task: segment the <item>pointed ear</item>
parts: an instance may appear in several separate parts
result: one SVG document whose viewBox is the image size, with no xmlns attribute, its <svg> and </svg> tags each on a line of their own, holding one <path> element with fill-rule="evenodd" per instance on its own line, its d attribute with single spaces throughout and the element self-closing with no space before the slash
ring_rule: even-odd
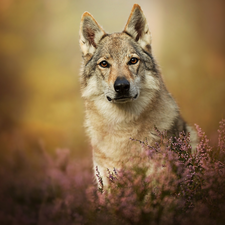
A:
<svg viewBox="0 0 225 225">
<path fill-rule="evenodd" d="M 88 56 L 86 55 L 92 56 L 96 49 L 99 42 L 104 35 L 106 35 L 106 34 L 90 13 L 86 12 L 82 15 L 79 35 L 79 39 L 81 50 L 84 56 Z"/>
<path fill-rule="evenodd" d="M 145 51 L 150 52 L 151 50 L 151 45 L 150 47 L 151 41 L 151 34 L 145 17 L 141 8 L 138 4 L 134 4 L 130 15 L 126 25 L 124 29 L 124 33 L 125 32 L 132 36 L 141 46 Z"/>
</svg>

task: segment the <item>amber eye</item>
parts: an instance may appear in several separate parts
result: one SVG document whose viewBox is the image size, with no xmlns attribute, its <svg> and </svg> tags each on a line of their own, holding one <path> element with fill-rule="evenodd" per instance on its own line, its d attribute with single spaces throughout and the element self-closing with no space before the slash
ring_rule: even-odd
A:
<svg viewBox="0 0 225 225">
<path fill-rule="evenodd" d="M 104 68 L 105 68 L 109 67 L 109 63 L 106 61 L 104 60 L 100 62 L 99 65 Z"/>
<path fill-rule="evenodd" d="M 132 57 L 129 62 L 130 66 L 131 64 L 135 64 L 140 60 L 138 58 L 134 57 Z"/>
</svg>

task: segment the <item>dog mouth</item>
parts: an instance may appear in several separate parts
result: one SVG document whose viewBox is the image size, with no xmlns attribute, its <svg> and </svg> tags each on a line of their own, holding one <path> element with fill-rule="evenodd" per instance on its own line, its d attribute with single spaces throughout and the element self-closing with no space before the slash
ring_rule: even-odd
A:
<svg viewBox="0 0 225 225">
<path fill-rule="evenodd" d="M 116 103 L 123 103 L 132 102 L 132 101 L 137 99 L 138 98 L 138 94 L 137 93 L 134 97 L 128 96 L 122 96 L 114 98 L 113 99 L 108 96 L 106 96 L 106 97 L 109 102 Z"/>
</svg>

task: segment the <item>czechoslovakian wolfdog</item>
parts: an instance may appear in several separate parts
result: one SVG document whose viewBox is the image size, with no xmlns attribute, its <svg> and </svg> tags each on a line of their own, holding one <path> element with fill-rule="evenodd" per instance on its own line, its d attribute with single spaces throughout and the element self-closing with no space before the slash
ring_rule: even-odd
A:
<svg viewBox="0 0 225 225">
<path fill-rule="evenodd" d="M 91 15 L 87 11 L 83 14 L 80 27 L 80 43 L 83 59 L 83 65 L 80 77 L 82 93 L 85 102 L 86 116 L 85 127 L 90 138 L 93 151 L 93 159 L 94 169 L 97 166 L 100 173 L 103 177 L 103 181 L 107 184 L 106 177 L 107 168 L 112 171 L 114 168 L 119 169 L 132 161 L 131 159 L 141 154 L 142 148 L 138 148 L 130 138 L 134 138 L 140 140 L 147 140 L 150 145 L 154 145 L 158 138 L 156 134 L 155 127 L 161 131 L 166 130 L 169 136 L 177 136 L 182 130 L 186 133 L 190 132 L 191 144 L 193 145 L 197 140 L 195 131 L 185 123 L 180 114 L 179 109 L 175 101 L 166 88 L 157 65 L 153 57 L 151 47 L 151 36 L 146 19 L 139 5 L 135 4 L 132 9 L 131 13 L 123 31 L 120 33 L 107 34 Z"/>
</svg>

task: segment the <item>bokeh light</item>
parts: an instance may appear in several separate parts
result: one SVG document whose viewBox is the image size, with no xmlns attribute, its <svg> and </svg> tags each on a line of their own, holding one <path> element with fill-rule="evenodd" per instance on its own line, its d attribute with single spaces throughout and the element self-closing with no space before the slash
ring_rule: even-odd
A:
<svg viewBox="0 0 225 225">
<path fill-rule="evenodd" d="M 150 0 L 129 0 L 124 1 L 114 0 L 85 0 L 81 1 L 73 0 L 41 0 L 37 1 L 21 0 L 2 0 L 0 4 L 0 151 L 1 157 L 16 149 L 30 151 L 36 146 L 43 144 L 50 153 L 57 148 L 69 148 L 75 156 L 84 156 L 90 153 L 89 142 L 83 127 L 84 113 L 84 106 L 80 96 L 79 75 L 81 59 L 78 38 L 80 19 L 84 11 L 89 11 L 108 33 L 122 31 L 134 3 L 140 4 L 148 20 L 153 39 L 153 52 L 160 65 L 166 85 L 179 104 L 183 116 L 191 125 L 198 123 L 213 141 L 220 120 L 225 117 L 225 2 L 221 0 L 191 0 L 187 1 L 173 0 L 162 0 L 158 1 Z"/>
</svg>

